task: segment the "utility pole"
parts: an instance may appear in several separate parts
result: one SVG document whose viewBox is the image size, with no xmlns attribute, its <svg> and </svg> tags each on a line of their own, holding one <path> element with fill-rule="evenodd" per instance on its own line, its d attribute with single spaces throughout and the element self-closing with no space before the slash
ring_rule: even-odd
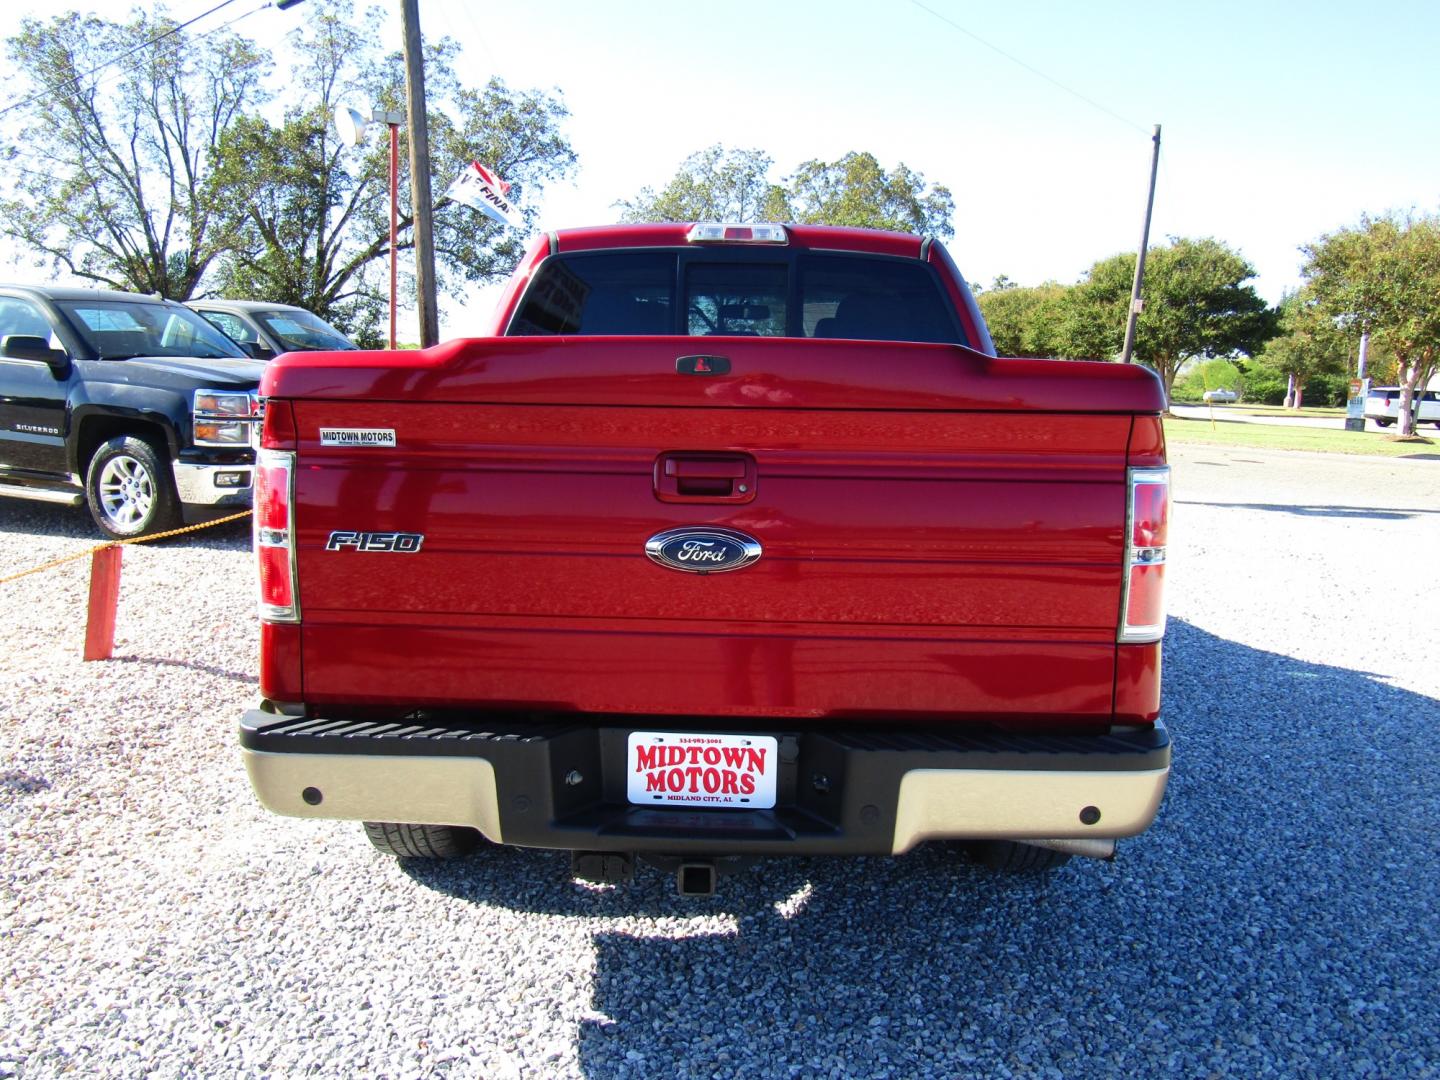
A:
<svg viewBox="0 0 1440 1080">
<path fill-rule="evenodd" d="M 438 312 L 434 257 L 427 118 L 423 64 L 422 40 L 419 22 L 418 0 L 401 0 L 408 115 L 410 169 L 411 174 L 416 260 L 417 301 L 422 348 L 438 343 Z"/>
<path fill-rule="evenodd" d="M 1132 286 L 1131 300 L 1121 360 L 1125 363 L 1132 363 L 1138 316 L 1143 307 L 1142 295 L 1143 277 L 1148 245 L 1161 139 L 1161 125 L 1155 124 L 1152 139 L 1153 145 L 1148 194 L 1135 273 Z"/>
</svg>

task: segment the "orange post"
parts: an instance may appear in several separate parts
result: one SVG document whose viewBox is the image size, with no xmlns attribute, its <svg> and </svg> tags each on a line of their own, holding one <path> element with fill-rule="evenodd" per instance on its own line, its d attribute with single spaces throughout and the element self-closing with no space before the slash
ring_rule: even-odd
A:
<svg viewBox="0 0 1440 1080">
<path fill-rule="evenodd" d="M 84 661 L 109 659 L 113 652 L 119 593 L 123 548 L 117 545 L 100 548 L 93 553 L 84 654 Z"/>
</svg>

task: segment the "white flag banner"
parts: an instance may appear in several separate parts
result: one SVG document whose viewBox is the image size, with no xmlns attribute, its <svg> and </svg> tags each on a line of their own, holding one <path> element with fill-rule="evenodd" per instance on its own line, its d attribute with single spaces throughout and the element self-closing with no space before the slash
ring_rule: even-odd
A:
<svg viewBox="0 0 1440 1080">
<path fill-rule="evenodd" d="M 511 185 L 503 181 L 491 171 L 477 162 L 472 162 L 445 192 L 445 196 L 454 201 L 478 210 L 503 224 L 519 227 L 524 226 L 524 220 L 518 208 L 508 195 Z"/>
</svg>

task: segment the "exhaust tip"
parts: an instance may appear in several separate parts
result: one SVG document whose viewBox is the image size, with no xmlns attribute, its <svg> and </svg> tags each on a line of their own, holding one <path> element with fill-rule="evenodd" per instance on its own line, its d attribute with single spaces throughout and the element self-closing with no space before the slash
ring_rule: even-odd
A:
<svg viewBox="0 0 1440 1080">
<path fill-rule="evenodd" d="M 716 868 L 713 862 L 681 863 L 676 876 L 678 894 L 685 896 L 714 896 L 716 883 Z"/>
</svg>

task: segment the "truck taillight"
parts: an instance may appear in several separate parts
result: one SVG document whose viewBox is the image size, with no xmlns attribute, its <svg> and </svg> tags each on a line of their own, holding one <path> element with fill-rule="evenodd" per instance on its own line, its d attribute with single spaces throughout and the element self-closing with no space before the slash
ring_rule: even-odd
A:
<svg viewBox="0 0 1440 1080">
<path fill-rule="evenodd" d="M 259 576 L 259 613 L 262 620 L 270 622 L 299 622 L 298 588 L 296 574 L 294 523 L 292 519 L 294 452 L 262 449 L 257 454 L 254 494 L 254 540 Z"/>
<path fill-rule="evenodd" d="M 1164 581 L 1170 498 L 1169 493 L 1170 471 L 1168 467 L 1132 468 L 1127 470 L 1126 550 L 1120 624 L 1118 638 L 1121 643 L 1157 642 L 1164 634 L 1166 620 Z"/>
</svg>

